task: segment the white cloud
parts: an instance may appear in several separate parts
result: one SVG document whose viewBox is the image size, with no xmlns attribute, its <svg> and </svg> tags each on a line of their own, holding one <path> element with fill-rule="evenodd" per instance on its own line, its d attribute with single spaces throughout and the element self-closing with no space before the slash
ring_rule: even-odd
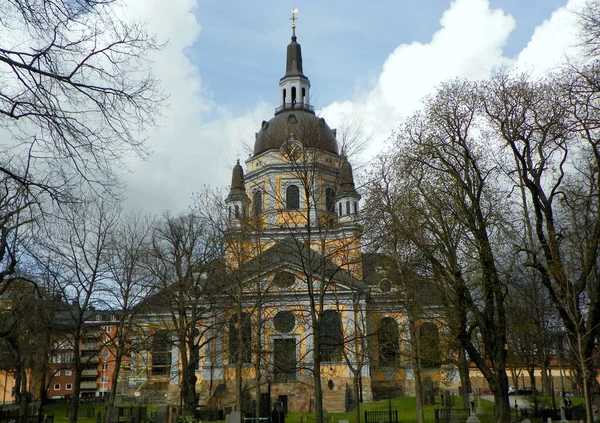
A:
<svg viewBox="0 0 600 423">
<path fill-rule="evenodd" d="M 535 75 L 541 75 L 555 68 L 566 60 L 581 55 L 577 40 L 577 16 L 575 12 L 581 10 L 586 0 L 570 0 L 567 5 L 556 10 L 550 18 L 537 27 L 530 41 L 517 57 L 515 67 L 518 71 L 529 72 Z"/>
<path fill-rule="evenodd" d="M 487 0 L 455 0 L 440 20 L 440 29 L 434 33 L 429 43 L 420 43 L 402 44 L 393 51 L 385 62 L 376 86 L 364 99 L 350 104 L 333 103 L 324 109 L 324 113 L 336 126 L 338 117 L 343 115 L 343 110 L 352 110 L 354 114 L 361 116 L 369 128 L 368 133 L 374 133 L 373 141 L 366 154 L 371 156 L 381 151 L 385 141 L 394 129 L 398 127 L 402 119 L 418 108 L 423 97 L 433 92 L 440 83 L 451 78 L 461 77 L 477 79 L 487 77 L 495 68 L 510 63 L 502 54 L 502 49 L 515 25 L 514 19 L 500 10 L 491 10 Z"/>
</svg>

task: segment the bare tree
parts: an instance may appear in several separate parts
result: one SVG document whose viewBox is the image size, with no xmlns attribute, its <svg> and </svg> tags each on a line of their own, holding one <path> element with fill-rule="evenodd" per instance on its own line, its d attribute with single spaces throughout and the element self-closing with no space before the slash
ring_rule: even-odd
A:
<svg viewBox="0 0 600 423">
<path fill-rule="evenodd" d="M 76 423 L 79 404 L 83 370 L 90 365 L 95 366 L 93 360 L 97 355 L 97 351 L 83 351 L 82 347 L 89 333 L 97 344 L 97 327 L 85 323 L 91 319 L 95 309 L 100 305 L 100 296 L 111 276 L 109 270 L 107 256 L 110 246 L 111 236 L 120 213 L 120 208 L 96 198 L 78 203 L 75 207 L 64 207 L 62 216 L 46 227 L 46 231 L 40 233 L 31 249 L 31 255 L 35 258 L 40 278 L 45 278 L 52 289 L 52 294 L 58 296 L 64 305 L 57 315 L 56 323 L 61 329 L 62 342 L 73 354 L 73 375 L 74 375 L 71 422 Z"/>
<path fill-rule="evenodd" d="M 166 215 L 158 223 L 152 234 L 151 269 L 159 285 L 160 295 L 152 301 L 157 310 L 163 310 L 169 315 L 167 325 L 173 330 L 178 351 L 181 370 L 181 395 L 185 414 L 193 415 L 198 401 L 196 390 L 196 371 L 199 365 L 201 348 L 212 339 L 213 329 L 212 318 L 214 293 L 220 289 L 218 282 L 222 274 L 222 244 L 220 238 L 212 231 L 212 227 L 195 214 L 189 213 L 174 217 Z"/>
<path fill-rule="evenodd" d="M 0 179 L 2 186 L 0 213 L 0 255 L 3 265 L 0 271 L 0 292 L 4 287 L 5 277 L 14 271 L 17 259 L 15 243 L 33 220 L 39 217 L 39 211 L 53 212 L 49 201 L 71 202 L 78 197 L 81 184 L 91 186 L 99 193 L 118 194 L 119 185 L 117 165 L 129 151 L 145 157 L 143 129 L 151 124 L 164 97 L 150 71 L 147 54 L 160 48 L 155 39 L 147 34 L 142 24 L 122 19 L 117 3 L 110 0 L 50 0 L 7 0 L 0 3 L 0 127 L 3 139 L 0 163 Z"/>
<path fill-rule="evenodd" d="M 527 193 L 526 200 L 530 207 L 532 225 L 524 227 L 532 232 L 530 241 L 521 245 L 524 262 L 538 272 L 541 281 L 546 288 L 563 322 L 585 395 L 589 422 L 591 418 L 591 397 L 599 391 L 594 375 L 593 357 L 600 323 L 600 295 L 596 287 L 597 283 L 600 231 L 598 191 L 599 182 L 597 169 L 600 162 L 597 127 L 600 122 L 597 105 L 598 96 L 597 73 L 593 67 L 566 71 L 557 79 L 535 81 L 524 77 L 497 76 L 486 85 L 483 92 L 485 111 L 491 123 L 515 161 L 515 172 Z"/>
<path fill-rule="evenodd" d="M 406 229 L 403 233 L 427 260 L 432 277 L 445 285 L 441 292 L 448 293 L 443 299 L 454 311 L 457 334 L 461 346 L 480 370 L 494 392 L 496 405 L 495 414 L 496 421 L 508 421 L 510 414 L 506 368 L 506 342 L 505 283 L 499 268 L 498 235 L 502 230 L 500 217 L 503 206 L 494 183 L 499 173 L 475 128 L 478 102 L 473 86 L 461 81 L 453 81 L 442 86 L 436 94 L 425 101 L 424 110 L 415 114 L 398 133 L 394 165 L 402 182 L 402 193 L 407 211 L 403 224 Z"/>
<path fill-rule="evenodd" d="M 112 354 L 114 368 L 107 402 L 106 423 L 117 421 L 119 417 L 116 413 L 115 404 L 122 366 L 134 347 L 133 336 L 135 332 L 136 316 L 142 311 L 140 305 L 144 300 L 154 293 L 156 286 L 153 275 L 150 271 L 149 264 L 151 248 L 151 236 L 154 223 L 152 219 L 143 217 L 138 213 L 124 216 L 115 229 L 110 241 L 110 251 L 108 257 L 108 267 L 111 280 L 104 295 L 104 300 L 117 317 L 115 331 L 108 335 L 107 343 Z"/>
</svg>

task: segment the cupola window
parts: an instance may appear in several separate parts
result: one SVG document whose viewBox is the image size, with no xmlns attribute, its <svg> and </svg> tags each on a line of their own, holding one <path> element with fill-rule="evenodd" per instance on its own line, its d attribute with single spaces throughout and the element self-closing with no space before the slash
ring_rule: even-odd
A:
<svg viewBox="0 0 600 423">
<path fill-rule="evenodd" d="M 286 190 L 286 208 L 289 209 L 299 209 L 300 205 L 299 190 L 298 186 L 294 185 L 289 185 Z"/>
<path fill-rule="evenodd" d="M 326 188 L 325 193 L 325 203 L 327 212 L 332 213 L 336 212 L 335 211 L 335 190 L 332 188 Z"/>
<path fill-rule="evenodd" d="M 296 101 L 297 94 L 296 91 L 296 87 L 292 87 L 292 96 L 291 100 L 292 108 L 295 105 Z"/>
</svg>

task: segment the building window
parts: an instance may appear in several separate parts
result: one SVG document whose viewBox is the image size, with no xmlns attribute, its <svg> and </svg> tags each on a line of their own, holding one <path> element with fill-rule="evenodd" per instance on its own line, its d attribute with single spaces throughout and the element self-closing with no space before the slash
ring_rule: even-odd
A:
<svg viewBox="0 0 600 423">
<path fill-rule="evenodd" d="M 342 204 L 341 202 L 338 204 L 339 208 L 338 206 L 339 210 L 339 214 L 337 214 L 341 217 L 343 215 L 342 210 Z"/>
<path fill-rule="evenodd" d="M 252 343 L 251 328 L 251 319 L 248 313 L 241 313 L 241 320 L 239 313 L 232 316 L 229 322 L 229 356 L 230 364 L 234 364 L 239 362 L 244 363 L 251 363 L 251 349 Z"/>
<path fill-rule="evenodd" d="M 56 371 L 55 370 L 54 377 L 59 377 L 61 375 L 61 371 L 60 369 Z"/>
<path fill-rule="evenodd" d="M 109 370 L 109 364 L 107 363 L 103 363 L 102 366 L 102 370 L 105 371 Z"/>
<path fill-rule="evenodd" d="M 72 376 L 72 370 L 65 370 L 65 376 Z"/>
<path fill-rule="evenodd" d="M 334 189 L 332 188 L 326 188 L 325 193 L 325 203 L 327 212 L 332 213 L 336 212 L 335 211 L 335 198 L 336 194 Z"/>
<path fill-rule="evenodd" d="M 235 206 L 235 217 L 238 218 L 240 217 L 240 214 L 239 205 L 235 205 L 234 208 Z"/>
<path fill-rule="evenodd" d="M 346 201 L 346 215 L 350 215 L 350 202 L 348 201 Z"/>
<path fill-rule="evenodd" d="M 54 384 L 54 390 L 56 391 L 60 390 L 61 386 L 60 384 Z"/>
<path fill-rule="evenodd" d="M 343 337 L 341 317 L 338 311 L 332 310 L 325 310 L 321 316 L 320 331 L 320 357 L 322 362 L 334 362 L 341 361 L 342 357 Z"/>
<path fill-rule="evenodd" d="M 425 322 L 418 328 L 418 335 L 420 358 L 422 368 L 433 368 L 441 366 L 441 352 L 439 330 L 435 324 L 430 322 Z"/>
<path fill-rule="evenodd" d="M 65 387 L 65 388 L 67 391 L 71 391 L 72 389 L 72 384 L 68 383 L 67 383 Z"/>
<path fill-rule="evenodd" d="M 299 190 L 298 186 L 294 185 L 289 185 L 286 190 L 286 208 L 289 209 L 299 209 L 300 205 L 300 199 Z"/>
<path fill-rule="evenodd" d="M 354 202 L 354 214 L 357 215 L 358 213 L 358 202 Z"/>
<path fill-rule="evenodd" d="M 286 334 L 292 332 L 294 329 L 296 324 L 295 315 L 290 311 L 279 311 L 275 316 L 273 320 L 274 327 L 277 332 Z"/>
<path fill-rule="evenodd" d="M 151 373 L 154 375 L 165 375 L 169 374 L 171 365 L 171 336 L 168 330 L 161 329 L 156 331 L 153 336 L 151 348 L 152 362 Z"/>
<path fill-rule="evenodd" d="M 293 338 L 288 338 L 284 339 L 274 339 L 273 344 L 273 365 L 274 381 L 283 381 L 296 380 L 297 359 L 296 352 L 296 340 Z"/>
<path fill-rule="evenodd" d="M 392 317 L 385 317 L 380 319 L 378 323 L 377 333 L 379 360 L 380 365 L 388 366 L 398 364 L 399 354 L 399 335 L 397 322 Z"/>
<path fill-rule="evenodd" d="M 104 329 L 105 332 L 109 333 L 111 330 L 111 326 L 105 326 Z"/>
<path fill-rule="evenodd" d="M 101 383 L 108 383 L 108 376 L 102 376 L 101 379 Z"/>
<path fill-rule="evenodd" d="M 254 215 L 259 217 L 262 213 L 263 198 L 262 197 L 262 191 L 258 190 L 254 192 L 253 199 L 253 205 Z"/>
</svg>

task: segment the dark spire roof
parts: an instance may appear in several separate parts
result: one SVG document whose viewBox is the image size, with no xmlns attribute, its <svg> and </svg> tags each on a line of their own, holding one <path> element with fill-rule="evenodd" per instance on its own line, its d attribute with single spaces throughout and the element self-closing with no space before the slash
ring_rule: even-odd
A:
<svg viewBox="0 0 600 423">
<path fill-rule="evenodd" d="M 296 42 L 297 38 L 295 34 L 295 29 L 293 29 L 293 33 L 291 39 L 291 43 L 287 46 L 287 50 L 286 71 L 284 78 L 291 76 L 300 76 L 306 78 L 303 72 L 302 61 L 301 46 Z"/>
<path fill-rule="evenodd" d="M 338 195 L 341 196 L 351 195 L 354 196 L 360 196 L 357 192 L 354 185 L 352 166 L 344 155 L 342 165 L 340 171 L 340 189 Z"/>
<path fill-rule="evenodd" d="M 237 159 L 237 162 L 233 169 L 232 174 L 232 179 L 230 191 L 228 198 L 230 198 L 242 195 L 246 195 L 244 175 L 242 166 L 240 164 L 239 159 Z"/>
</svg>

